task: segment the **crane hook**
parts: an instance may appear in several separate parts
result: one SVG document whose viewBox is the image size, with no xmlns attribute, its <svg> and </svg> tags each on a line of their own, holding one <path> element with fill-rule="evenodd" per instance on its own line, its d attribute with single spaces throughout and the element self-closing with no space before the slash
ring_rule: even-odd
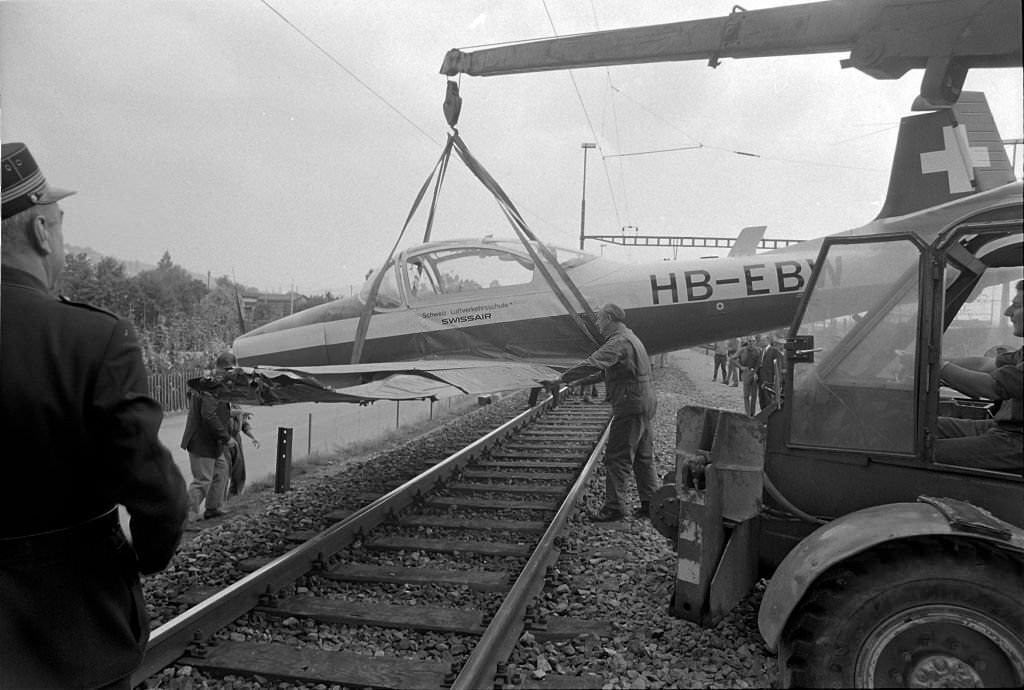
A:
<svg viewBox="0 0 1024 690">
<path fill-rule="evenodd" d="M 457 82 L 449 79 L 447 82 L 445 99 L 443 105 L 443 111 L 447 122 L 453 130 L 456 128 L 462 105 L 462 100 L 459 91 L 459 86 Z"/>
</svg>

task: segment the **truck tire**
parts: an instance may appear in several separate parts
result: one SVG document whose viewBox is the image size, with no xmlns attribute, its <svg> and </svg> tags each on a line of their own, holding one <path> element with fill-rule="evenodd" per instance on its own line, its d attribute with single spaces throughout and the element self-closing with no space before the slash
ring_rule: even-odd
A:
<svg viewBox="0 0 1024 690">
<path fill-rule="evenodd" d="M 780 687 L 1024 687 L 1024 563 L 1022 559 L 965 539 L 944 538 L 895 541 L 855 556 L 831 568 L 813 585 L 791 616 L 780 640 Z"/>
</svg>

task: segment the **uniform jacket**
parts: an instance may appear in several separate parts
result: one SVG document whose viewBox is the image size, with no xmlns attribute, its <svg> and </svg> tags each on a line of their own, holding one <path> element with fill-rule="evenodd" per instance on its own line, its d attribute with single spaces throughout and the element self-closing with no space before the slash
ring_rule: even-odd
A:
<svg viewBox="0 0 1024 690">
<path fill-rule="evenodd" d="M 603 371 L 609 397 L 615 416 L 636 415 L 654 416 L 656 407 L 656 395 L 653 384 L 651 362 L 644 346 L 634 333 L 622 323 L 616 323 L 611 326 L 612 332 L 604 344 L 589 357 L 566 371 L 561 378 L 568 383 L 588 377 Z"/>
<path fill-rule="evenodd" d="M 2 304 L 0 308 L 0 413 L 5 431 L 4 500 L 0 501 L 0 687 L 88 687 L 112 682 L 132 671 L 138 665 L 148 637 L 148 621 L 137 576 L 165 568 L 177 547 L 188 511 L 185 483 L 170 454 L 157 438 L 163 410 L 148 394 L 147 379 L 135 333 L 128 322 L 100 309 L 55 299 L 33 275 L 4 266 L 2 270 Z M 127 510 L 133 543 L 127 543 L 112 511 L 118 503 Z M 105 513 L 107 523 L 94 519 Z"/>
</svg>

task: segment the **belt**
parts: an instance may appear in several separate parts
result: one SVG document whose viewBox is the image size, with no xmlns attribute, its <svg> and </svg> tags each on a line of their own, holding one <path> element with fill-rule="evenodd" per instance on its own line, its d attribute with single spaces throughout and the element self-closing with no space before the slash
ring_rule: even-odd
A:
<svg viewBox="0 0 1024 690">
<path fill-rule="evenodd" d="M 116 507 L 99 516 L 73 526 L 51 531 L 16 537 L 0 538 L 0 559 L 20 559 L 35 556 L 57 554 L 87 544 L 89 540 L 110 536 L 121 530 Z"/>
</svg>

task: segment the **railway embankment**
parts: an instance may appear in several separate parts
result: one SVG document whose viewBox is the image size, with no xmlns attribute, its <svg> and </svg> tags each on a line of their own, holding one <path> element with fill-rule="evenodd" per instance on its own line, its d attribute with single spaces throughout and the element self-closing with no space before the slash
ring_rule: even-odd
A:
<svg viewBox="0 0 1024 690">
<path fill-rule="evenodd" d="M 612 524 L 592 524 L 585 515 L 599 506 L 603 493 L 603 471 L 591 483 L 582 507 L 570 521 L 560 555 L 532 614 L 539 621 L 573 620 L 580 630 L 558 631 L 556 625 L 526 630 L 511 656 L 513 677 L 520 687 L 674 688 L 681 687 L 764 687 L 772 683 L 774 663 L 764 650 L 755 625 L 760 592 L 755 592 L 715 628 L 706 630 L 668 615 L 675 560 L 670 544 L 646 521 L 631 518 Z M 526 408 L 524 393 L 440 423 L 434 430 L 419 429 L 412 440 L 393 437 L 370 450 L 319 457 L 294 479 L 293 490 L 282 495 L 260 490 L 235 500 L 231 518 L 195 523 L 169 571 L 146 579 L 145 588 L 155 625 L 165 622 L 191 605 L 202 592 L 225 586 L 291 547 L 295 534 L 320 529 L 330 513 L 350 513 L 405 480 L 433 458 L 439 459 L 472 441 L 481 424 L 497 426 Z M 670 355 L 655 374 L 660 406 L 656 420 L 656 451 L 660 475 L 673 470 L 676 409 L 694 403 L 741 410 L 740 390 L 710 381 L 712 360 L 700 351 L 690 350 Z M 355 627 L 319 628 L 294 630 L 294 641 L 327 649 L 350 649 L 373 655 L 446 662 L 459 654 L 459 642 L 440 634 L 417 637 L 395 632 L 375 636 Z M 153 686 L 171 688 L 198 687 L 250 688 L 276 686 L 265 679 L 211 678 L 180 664 L 151 679 Z M 229 639 L 249 637 L 243 628 L 229 633 Z"/>
</svg>

